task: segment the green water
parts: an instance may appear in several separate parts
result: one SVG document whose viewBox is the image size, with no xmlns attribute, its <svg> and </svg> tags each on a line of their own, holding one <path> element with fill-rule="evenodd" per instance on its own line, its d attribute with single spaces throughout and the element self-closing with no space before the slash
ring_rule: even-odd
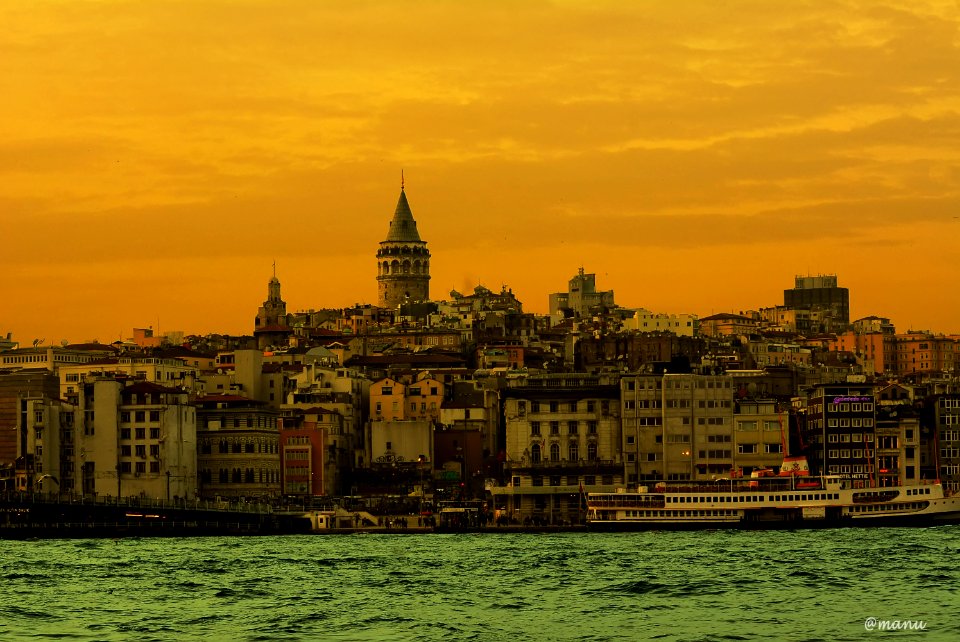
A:
<svg viewBox="0 0 960 642">
<path fill-rule="evenodd" d="M 960 640 L 960 526 L 925 529 L 854 529 L 788 532 L 726 531 L 595 534 L 370 535 L 0 542 L 0 639 L 143 640 L 825 640 L 901 639 Z M 868 632 L 863 624 L 867 619 L 923 621 L 926 631 Z"/>
</svg>

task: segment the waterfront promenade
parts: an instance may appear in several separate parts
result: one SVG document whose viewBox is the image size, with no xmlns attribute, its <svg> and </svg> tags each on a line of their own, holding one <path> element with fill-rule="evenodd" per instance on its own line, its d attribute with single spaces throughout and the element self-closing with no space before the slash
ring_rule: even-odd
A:
<svg viewBox="0 0 960 642">
<path fill-rule="evenodd" d="M 48 493 L 0 493 L 0 539 L 183 536 L 317 534 L 419 534 L 453 532 L 490 533 L 552 533 L 585 531 L 583 525 L 477 524 L 451 526 L 429 519 L 407 514 L 374 515 L 366 511 L 351 511 L 344 509 L 323 510 L 299 507 L 279 507 L 258 503 L 176 499 L 170 500 L 135 497 L 122 497 Z"/>
</svg>

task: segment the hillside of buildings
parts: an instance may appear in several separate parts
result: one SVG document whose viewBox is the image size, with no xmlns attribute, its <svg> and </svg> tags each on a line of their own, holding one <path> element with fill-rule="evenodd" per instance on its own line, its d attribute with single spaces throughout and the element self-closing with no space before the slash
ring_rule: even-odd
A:
<svg viewBox="0 0 960 642">
<path fill-rule="evenodd" d="M 561 522 L 578 520 L 582 493 L 635 487 L 659 480 L 714 481 L 763 469 L 778 470 L 785 454 L 807 456 L 814 473 L 843 475 L 863 485 L 896 485 L 939 478 L 951 490 L 960 490 L 960 336 L 897 329 L 883 316 L 849 319 L 849 294 L 835 275 L 801 276 L 774 306 L 702 318 L 683 312 L 620 307 L 611 291 L 597 290 L 596 276 L 579 269 L 560 292 L 548 295 L 549 314 L 527 313 L 508 287 L 430 298 L 430 255 L 402 193 L 387 236 L 376 251 L 379 305 L 288 312 L 275 274 L 245 336 L 170 334 L 156 336 L 151 329 L 134 329 L 130 339 L 107 344 L 21 346 L 13 336 L 0 341 L 0 483 L 5 491 L 164 498 L 219 498 L 226 501 L 306 502 L 361 497 L 422 509 L 444 499 L 476 498 L 514 518 Z"/>
</svg>

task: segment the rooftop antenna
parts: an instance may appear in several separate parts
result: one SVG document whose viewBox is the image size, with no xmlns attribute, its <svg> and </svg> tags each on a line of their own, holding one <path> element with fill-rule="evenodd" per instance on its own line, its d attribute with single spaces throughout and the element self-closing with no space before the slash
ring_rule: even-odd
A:
<svg viewBox="0 0 960 642">
<path fill-rule="evenodd" d="M 404 182 L 405 184 L 404 177 L 404 172 L 402 168 L 401 171 L 401 189 L 403 192 L 404 188 Z"/>
</svg>

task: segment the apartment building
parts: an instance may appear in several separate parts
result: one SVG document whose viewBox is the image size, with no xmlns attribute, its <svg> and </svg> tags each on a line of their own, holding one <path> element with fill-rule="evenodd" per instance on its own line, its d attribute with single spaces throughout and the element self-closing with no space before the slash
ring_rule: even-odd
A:
<svg viewBox="0 0 960 642">
<path fill-rule="evenodd" d="M 343 446 L 345 437 L 343 433 L 344 419 L 341 413 L 319 407 L 292 410 L 279 419 L 279 428 L 282 492 L 287 496 L 315 496 L 341 494 L 339 487 L 344 468 L 349 465 L 349 458 Z"/>
<path fill-rule="evenodd" d="M 842 475 L 851 479 L 859 486 L 867 486 L 876 479 L 877 467 L 876 416 L 874 388 L 870 385 L 844 384 L 817 384 L 807 394 L 807 408 L 804 441 L 810 446 L 808 458 L 811 469 L 815 474 Z"/>
<path fill-rule="evenodd" d="M 622 446 L 628 484 L 665 480 L 701 480 L 729 474 L 734 465 L 734 412 L 732 379 L 721 375 L 669 374 L 631 375 L 621 377 L 620 390 L 622 397 L 623 439 Z"/>
<path fill-rule="evenodd" d="M 928 400 L 927 426 L 933 431 L 934 458 L 936 465 L 936 473 L 946 488 L 955 492 L 960 492 L 960 393 L 936 395 Z"/>
<path fill-rule="evenodd" d="M 583 492 L 611 491 L 624 485 L 624 463 L 621 455 L 620 390 L 614 378 L 576 373 L 511 379 L 510 386 L 501 391 L 505 431 L 504 486 L 488 484 L 496 508 L 517 519 L 531 518 L 547 522 L 576 521 L 582 516 Z"/>
<path fill-rule="evenodd" d="M 278 421 L 280 413 L 253 399 L 234 395 L 207 395 L 197 399 L 197 435 L 199 450 L 197 463 L 200 496 L 207 497 L 218 497 L 267 499 L 279 496 L 281 492 L 280 448 Z"/>
<path fill-rule="evenodd" d="M 93 373 L 84 375 L 77 385 L 75 399 L 76 419 L 72 421 L 61 418 L 61 491 L 87 494 L 148 497 L 159 499 L 195 497 L 197 488 L 196 467 L 197 449 L 195 408 L 189 404 L 188 392 L 149 382 Z"/>
</svg>

